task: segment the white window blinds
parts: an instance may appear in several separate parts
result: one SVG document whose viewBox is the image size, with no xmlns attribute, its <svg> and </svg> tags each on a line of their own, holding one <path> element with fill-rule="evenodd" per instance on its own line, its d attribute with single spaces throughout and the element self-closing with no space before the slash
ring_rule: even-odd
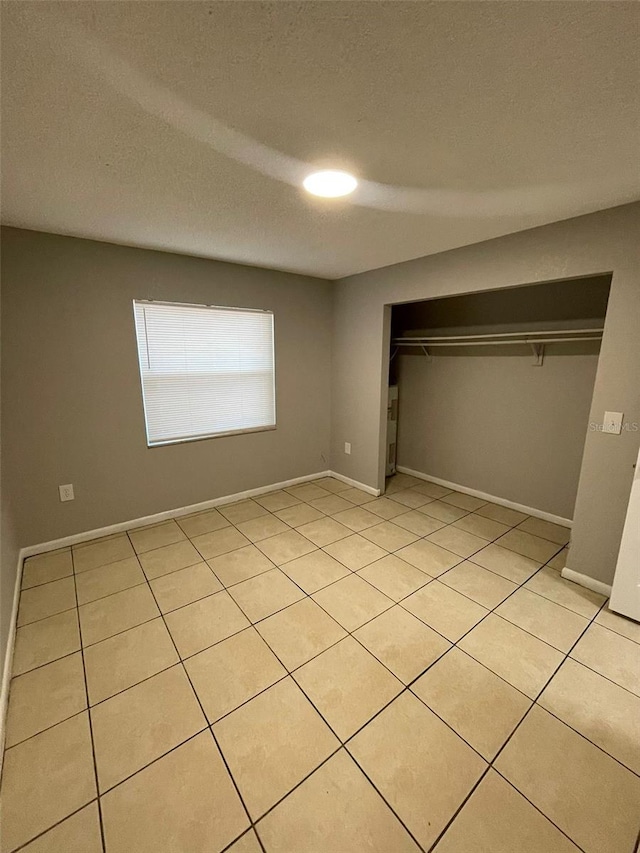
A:
<svg viewBox="0 0 640 853">
<path fill-rule="evenodd" d="M 235 433 L 275 428 L 275 379 L 273 313 L 268 311 L 135 301 L 134 309 L 148 445 L 154 445 Z"/>
</svg>

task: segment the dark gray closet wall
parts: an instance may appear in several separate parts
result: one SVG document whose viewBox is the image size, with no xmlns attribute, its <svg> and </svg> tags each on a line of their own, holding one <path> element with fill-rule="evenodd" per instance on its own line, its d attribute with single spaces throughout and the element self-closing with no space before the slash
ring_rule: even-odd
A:
<svg viewBox="0 0 640 853">
<path fill-rule="evenodd" d="M 430 360 L 419 350 L 400 349 L 392 362 L 391 380 L 399 383 L 398 465 L 567 518 L 572 518 L 598 360 L 599 342 L 546 344 L 543 366 L 535 366 L 528 346 L 485 346 L 432 349 Z M 477 334 L 524 330 L 602 327 L 611 283 L 609 276 L 502 290 L 393 306 L 392 336 Z"/>
</svg>

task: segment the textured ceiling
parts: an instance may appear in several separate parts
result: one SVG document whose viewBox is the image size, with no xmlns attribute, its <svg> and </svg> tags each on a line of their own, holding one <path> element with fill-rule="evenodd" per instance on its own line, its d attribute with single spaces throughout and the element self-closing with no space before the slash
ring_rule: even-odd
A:
<svg viewBox="0 0 640 853">
<path fill-rule="evenodd" d="M 638 97 L 640 5 L 634 2 L 154 2 L 17 2 L 2 2 L 3 222 L 18 226 L 303 272 L 333 278 L 478 241 L 640 198 Z M 302 177 L 313 166 L 349 168 L 364 181 L 349 200 L 315 200 L 298 188 Z"/>
</svg>

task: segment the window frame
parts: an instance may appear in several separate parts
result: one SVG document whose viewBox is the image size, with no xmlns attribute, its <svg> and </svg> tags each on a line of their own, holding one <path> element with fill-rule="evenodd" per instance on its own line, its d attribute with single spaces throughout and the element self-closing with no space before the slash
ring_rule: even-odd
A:
<svg viewBox="0 0 640 853">
<path fill-rule="evenodd" d="M 134 332 L 136 347 L 136 356 L 142 401 L 146 442 L 148 448 L 164 447 L 179 444 L 202 441 L 230 436 L 272 431 L 277 429 L 276 361 L 275 344 L 275 316 L 273 310 L 267 309 L 182 302 L 176 302 L 165 300 L 141 299 L 133 299 L 132 304 L 133 310 Z M 140 341 L 138 335 L 138 326 L 136 318 L 136 306 L 162 306 L 204 309 L 235 313 L 235 312 L 265 314 L 271 316 L 271 347 L 273 410 L 273 424 L 241 429 L 228 430 L 185 437 L 152 441 L 149 434 L 149 427 L 143 375 L 143 368 L 140 358 Z"/>
</svg>

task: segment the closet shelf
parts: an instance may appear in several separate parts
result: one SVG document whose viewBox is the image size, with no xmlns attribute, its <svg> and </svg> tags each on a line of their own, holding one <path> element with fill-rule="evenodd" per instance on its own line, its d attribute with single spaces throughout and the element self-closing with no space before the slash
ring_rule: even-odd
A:
<svg viewBox="0 0 640 853">
<path fill-rule="evenodd" d="M 509 332 L 472 335 L 397 337 L 392 340 L 392 344 L 396 347 L 420 347 L 428 357 L 430 348 L 436 347 L 516 345 L 530 345 L 533 352 L 535 365 L 542 365 L 545 344 L 566 342 L 593 341 L 602 340 L 603 328 L 591 328 L 589 329 L 571 329 Z"/>
</svg>

